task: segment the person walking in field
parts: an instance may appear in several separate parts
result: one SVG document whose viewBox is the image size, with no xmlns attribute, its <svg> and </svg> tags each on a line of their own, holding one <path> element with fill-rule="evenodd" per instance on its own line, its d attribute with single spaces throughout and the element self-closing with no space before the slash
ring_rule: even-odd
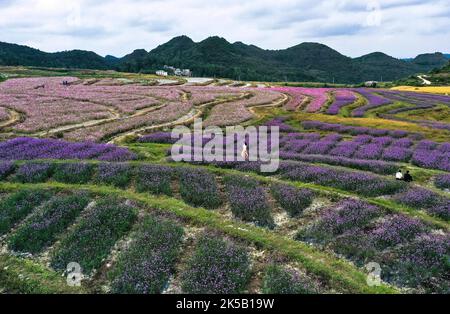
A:
<svg viewBox="0 0 450 314">
<path fill-rule="evenodd" d="M 404 178 L 403 174 L 401 170 L 397 170 L 399 171 L 396 173 L 396 180 L 399 180 L 400 181 L 404 179 Z"/>
<path fill-rule="evenodd" d="M 245 159 L 245 161 L 248 161 L 249 159 L 248 146 L 246 142 L 244 142 L 243 147 L 242 154 L 241 152 L 241 157 Z"/>
</svg>

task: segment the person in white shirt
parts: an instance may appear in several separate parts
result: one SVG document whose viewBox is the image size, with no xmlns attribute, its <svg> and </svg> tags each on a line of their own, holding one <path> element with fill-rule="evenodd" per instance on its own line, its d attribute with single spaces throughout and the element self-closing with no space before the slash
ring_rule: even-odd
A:
<svg viewBox="0 0 450 314">
<path fill-rule="evenodd" d="M 245 161 L 248 161 L 249 157 L 247 142 L 246 144 L 244 141 L 243 148 L 241 155 L 243 159 L 244 157 Z"/>
<path fill-rule="evenodd" d="M 396 174 L 396 180 L 403 180 L 404 177 L 402 172 L 400 169 Z"/>
</svg>

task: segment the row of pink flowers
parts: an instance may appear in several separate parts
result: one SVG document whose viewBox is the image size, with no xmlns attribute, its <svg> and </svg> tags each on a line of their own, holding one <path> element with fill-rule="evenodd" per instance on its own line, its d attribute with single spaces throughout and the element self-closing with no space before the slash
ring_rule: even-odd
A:
<svg viewBox="0 0 450 314">
<path fill-rule="evenodd" d="M 310 100 L 310 101 L 305 110 L 310 113 L 318 112 L 327 102 L 329 98 L 329 93 L 334 89 L 326 88 L 314 88 L 292 87 L 277 87 L 272 89 L 273 90 L 285 93 L 291 96 L 291 100 L 286 106 L 285 108 L 292 111 L 297 109 L 304 101 L 307 96 Z"/>
<path fill-rule="evenodd" d="M 252 97 L 237 101 L 229 102 L 217 105 L 213 108 L 204 123 L 205 126 L 224 126 L 235 125 L 252 119 L 255 116 L 249 111 L 248 107 L 265 105 L 274 103 L 283 96 L 279 93 L 271 90 L 253 89 L 246 90 L 252 93 Z"/>
</svg>

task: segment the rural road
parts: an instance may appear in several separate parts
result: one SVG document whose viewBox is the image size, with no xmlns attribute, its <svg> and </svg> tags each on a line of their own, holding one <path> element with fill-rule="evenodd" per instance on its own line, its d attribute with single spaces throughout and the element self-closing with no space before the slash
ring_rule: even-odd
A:
<svg viewBox="0 0 450 314">
<path fill-rule="evenodd" d="M 422 80 L 423 84 L 426 85 L 432 85 L 432 82 L 424 78 L 424 76 L 418 76 L 419 79 Z"/>
</svg>

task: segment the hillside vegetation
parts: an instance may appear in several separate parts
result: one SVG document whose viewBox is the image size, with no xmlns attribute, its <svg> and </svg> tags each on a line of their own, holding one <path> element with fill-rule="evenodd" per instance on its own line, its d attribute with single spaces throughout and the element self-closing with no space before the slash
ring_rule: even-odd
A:
<svg viewBox="0 0 450 314">
<path fill-rule="evenodd" d="M 153 73 L 166 65 L 182 68 L 188 68 L 192 70 L 195 76 L 219 77 L 237 80 L 265 81 L 316 82 L 342 83 L 353 84 L 371 80 L 380 81 L 389 81 L 401 79 L 417 73 L 422 73 L 441 68 L 448 59 L 442 53 L 428 54 L 423 54 L 411 60 L 400 60 L 379 52 L 372 53 L 355 59 L 345 56 L 325 45 L 317 43 L 304 43 L 282 50 L 265 50 L 253 45 L 248 45 L 241 42 L 231 43 L 221 37 L 211 37 L 197 43 L 186 36 L 179 36 L 148 52 L 143 49 L 136 50 L 132 53 L 121 58 L 110 56 L 102 57 L 92 52 L 77 50 L 52 53 L 48 53 L 28 47 L 5 43 L 0 43 L 0 65 L 13 66 L 37 66 L 94 69 L 113 69 L 125 72 L 136 72 Z"/>
</svg>

